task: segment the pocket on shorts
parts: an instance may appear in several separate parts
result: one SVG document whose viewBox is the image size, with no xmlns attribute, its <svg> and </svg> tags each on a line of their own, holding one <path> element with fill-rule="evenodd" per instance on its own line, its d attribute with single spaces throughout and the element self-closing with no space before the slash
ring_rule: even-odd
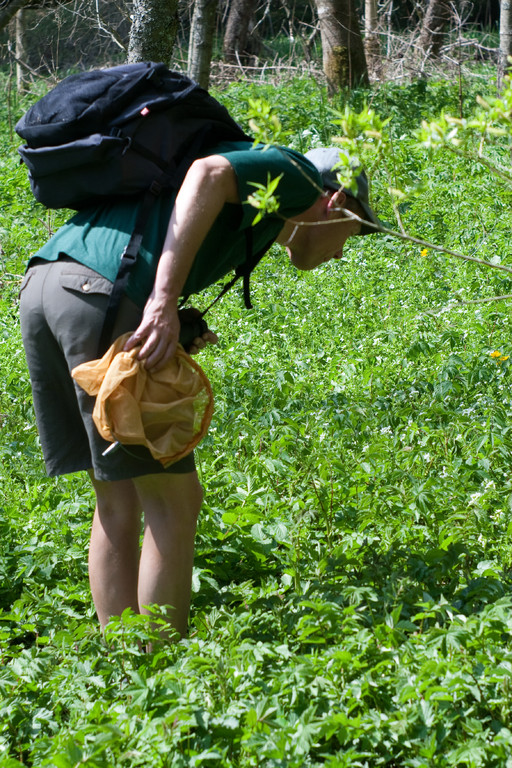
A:
<svg viewBox="0 0 512 768">
<path fill-rule="evenodd" d="M 73 292 L 85 295 L 97 294 L 110 295 L 113 285 L 108 279 L 90 271 L 85 271 L 81 272 L 62 272 L 60 276 L 60 283 L 63 288 Z"/>
<path fill-rule="evenodd" d="M 29 267 L 29 270 L 27 271 L 22 279 L 19 290 L 18 294 L 18 298 L 20 297 L 22 292 L 27 286 L 31 278 L 33 273 Z"/>
</svg>

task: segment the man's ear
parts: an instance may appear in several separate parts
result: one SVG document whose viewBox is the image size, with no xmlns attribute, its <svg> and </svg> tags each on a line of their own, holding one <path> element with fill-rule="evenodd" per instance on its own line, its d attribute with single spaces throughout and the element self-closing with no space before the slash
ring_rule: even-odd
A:
<svg viewBox="0 0 512 768">
<path fill-rule="evenodd" d="M 342 189 L 338 189 L 338 190 L 332 193 L 328 202 L 328 210 L 331 211 L 344 207 L 346 200 L 346 195 Z"/>
</svg>

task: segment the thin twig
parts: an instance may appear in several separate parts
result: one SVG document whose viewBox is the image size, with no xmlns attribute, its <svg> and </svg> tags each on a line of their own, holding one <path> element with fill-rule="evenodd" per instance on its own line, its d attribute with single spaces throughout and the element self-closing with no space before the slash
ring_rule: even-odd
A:
<svg viewBox="0 0 512 768">
<path fill-rule="evenodd" d="M 408 242 L 412 242 L 425 248 L 450 255 L 463 260 L 512 274 L 512 268 L 507 266 L 490 262 L 463 254 L 445 247 L 436 245 L 430 242 L 406 234 L 402 234 L 398 232 L 362 219 L 351 211 L 346 211 L 350 218 L 354 219 L 373 229 L 377 232 L 390 235 L 397 238 Z"/>
<path fill-rule="evenodd" d="M 459 308 L 466 305 L 495 302 L 512 299 L 512 294 L 507 294 L 509 295 L 496 296 L 477 299 L 463 300 L 461 299 L 456 302 L 444 305 L 436 310 L 426 310 L 421 314 L 426 314 L 436 316 L 436 317 L 449 311 L 455 308 Z"/>
<path fill-rule="evenodd" d="M 99 0 L 96 0 L 95 4 L 96 14 L 96 19 L 97 25 L 99 30 L 109 35 L 114 43 L 122 50 L 126 51 L 126 46 L 117 34 L 111 29 L 106 27 L 103 23 L 101 19 L 99 4 Z"/>
<path fill-rule="evenodd" d="M 52 82 L 57 83 L 57 78 L 52 75 L 42 75 L 32 68 L 25 62 L 18 57 L 16 55 L 12 48 L 10 40 L 7 44 L 8 51 L 10 56 L 14 61 L 14 62 L 22 67 L 30 73 L 34 77 L 47 82 L 50 79 Z"/>
<path fill-rule="evenodd" d="M 489 297 L 476 299 L 466 300 L 459 300 L 458 305 L 474 304 L 505 300 L 512 298 L 512 294 L 508 294 L 506 295 Z M 451 306 L 457 306 L 456 304 Z"/>
<path fill-rule="evenodd" d="M 446 143 L 445 147 L 450 151 L 460 157 L 471 160 L 475 160 L 483 165 L 495 175 L 510 184 L 512 184 L 512 175 L 501 169 L 494 164 L 484 156 L 479 154 L 477 156 Z M 484 138 L 482 137 L 482 142 Z"/>
</svg>

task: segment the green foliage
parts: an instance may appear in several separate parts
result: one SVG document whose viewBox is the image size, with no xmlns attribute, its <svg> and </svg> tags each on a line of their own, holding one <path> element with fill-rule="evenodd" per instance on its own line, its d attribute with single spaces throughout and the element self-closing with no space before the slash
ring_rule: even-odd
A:
<svg viewBox="0 0 512 768">
<path fill-rule="evenodd" d="M 258 210 L 253 222 L 255 224 L 262 219 L 264 215 L 273 213 L 279 211 L 279 203 L 275 193 L 278 187 L 282 174 L 272 180 L 268 175 L 268 180 L 266 185 L 254 182 L 250 185 L 255 187 L 255 192 L 249 196 L 247 200 L 251 206 Z"/>
<path fill-rule="evenodd" d="M 157 610 L 150 620 L 126 612 L 99 635 L 87 584 L 86 552 L 93 500 L 85 477 L 45 479 L 30 402 L 30 390 L 17 323 L 17 291 L 25 259 L 63 219 L 33 204 L 5 124 L 2 128 L 2 282 L 0 412 L 2 416 L 0 514 L 0 766 L 14 766 L 220 766 L 239 768 L 402 766 L 406 768 L 501 768 L 511 765 L 512 675 L 510 573 L 512 566 L 511 318 L 507 302 L 464 303 L 512 292 L 510 275 L 386 235 L 355 240 L 342 260 L 309 273 L 295 273 L 278 247 L 258 266 L 251 284 L 255 309 L 247 312 L 235 290 L 212 309 L 209 324 L 220 333 L 220 347 L 199 357 L 217 394 L 213 426 L 197 452 L 206 498 L 198 533 L 190 638 L 170 647 L 157 643 L 155 624 L 166 626 L 166 612 Z M 316 85 L 296 80 L 280 89 L 235 84 L 222 98 L 242 120 L 248 99 L 266 99 L 299 150 L 332 140 L 347 124 L 366 164 L 373 168 L 372 193 L 378 212 L 424 240 L 509 265 L 511 195 L 505 180 L 443 146 L 436 152 L 417 141 L 422 119 L 438 123 L 457 103 L 457 88 L 445 83 L 379 91 L 367 109 L 359 94 L 352 95 L 353 114 L 342 104 L 329 105 Z M 508 138 L 492 133 L 489 158 L 505 158 Z M 467 97 L 464 130 L 481 112 L 470 113 Z"/>
<path fill-rule="evenodd" d="M 284 144 L 289 132 L 283 131 L 281 122 L 275 111 L 268 102 L 262 99 L 251 99 L 250 97 L 248 104 L 247 118 L 249 126 L 255 137 L 255 141 L 265 144 Z"/>
</svg>

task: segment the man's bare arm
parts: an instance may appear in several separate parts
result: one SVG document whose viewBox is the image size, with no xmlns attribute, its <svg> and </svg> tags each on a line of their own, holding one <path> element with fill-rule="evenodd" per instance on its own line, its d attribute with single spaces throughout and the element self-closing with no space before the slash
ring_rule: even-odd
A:
<svg viewBox="0 0 512 768">
<path fill-rule="evenodd" d="M 178 316 L 178 301 L 196 255 L 200 247 L 225 203 L 240 203 L 236 177 L 231 165 L 227 159 L 218 154 L 195 161 L 190 168 L 179 191 L 169 223 L 152 291 L 146 304 L 141 324 L 127 342 L 125 350 L 141 344 L 139 358 L 145 360 L 146 367 L 158 370 L 175 354 L 180 328 Z"/>
</svg>

